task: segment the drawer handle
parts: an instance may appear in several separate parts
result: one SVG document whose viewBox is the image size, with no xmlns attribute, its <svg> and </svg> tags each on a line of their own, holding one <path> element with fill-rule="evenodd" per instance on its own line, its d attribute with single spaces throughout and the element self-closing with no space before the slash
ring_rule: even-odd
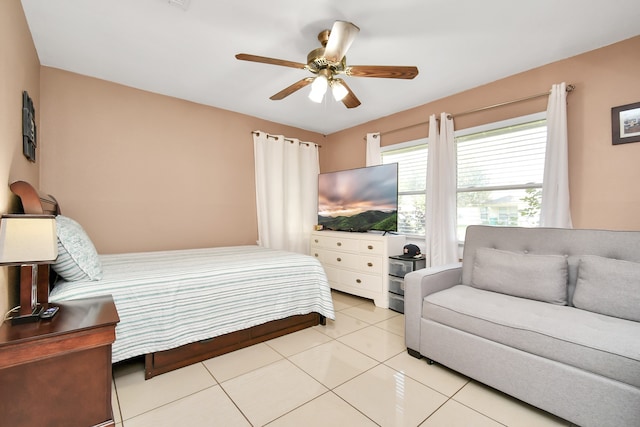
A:
<svg viewBox="0 0 640 427">
<path fill-rule="evenodd" d="M 356 283 L 360 284 L 361 283 L 362 283 L 361 279 L 356 279 Z"/>
<path fill-rule="evenodd" d="M 369 245 L 366 247 L 370 250 L 374 249 L 373 248 L 373 245 Z"/>
<path fill-rule="evenodd" d="M 319 254 L 317 253 L 314 254 L 315 257 L 319 257 Z"/>
<path fill-rule="evenodd" d="M 340 246 L 343 244 L 340 242 L 335 243 L 338 245 L 336 246 Z"/>
<path fill-rule="evenodd" d="M 338 262 L 341 262 L 342 260 L 339 256 L 337 259 Z"/>
<path fill-rule="evenodd" d="M 317 243 L 320 241 L 318 239 L 314 239 L 314 242 Z"/>
<path fill-rule="evenodd" d="M 372 267 L 373 265 L 373 263 L 372 262 L 368 262 L 367 265 L 368 267 Z"/>
</svg>

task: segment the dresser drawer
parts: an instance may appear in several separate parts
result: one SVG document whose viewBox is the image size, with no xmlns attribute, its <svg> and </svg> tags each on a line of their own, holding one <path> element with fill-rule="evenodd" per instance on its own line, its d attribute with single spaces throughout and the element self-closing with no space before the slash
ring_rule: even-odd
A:
<svg viewBox="0 0 640 427">
<path fill-rule="evenodd" d="M 320 250 L 321 260 L 328 265 L 336 266 L 342 268 L 357 269 L 361 268 L 362 262 L 359 255 L 351 253 L 346 253 L 334 251 Z"/>
<path fill-rule="evenodd" d="M 359 270 L 365 272 L 372 274 L 381 274 L 383 271 L 383 258 L 380 256 L 368 256 L 364 255 L 359 257 Z"/>
<path fill-rule="evenodd" d="M 372 275 L 358 272 L 343 270 L 339 268 L 335 268 L 330 266 L 326 266 L 325 270 L 328 280 L 333 287 L 340 290 L 357 290 L 371 292 L 381 292 L 383 287 L 381 276 Z"/>
<path fill-rule="evenodd" d="M 383 270 L 383 258 L 374 256 L 365 256 L 348 253 L 344 253 L 321 250 L 313 252 L 319 254 L 319 258 L 322 263 L 329 265 L 347 269 L 354 270 L 370 274 L 381 274 Z"/>
<path fill-rule="evenodd" d="M 384 253 L 385 245 L 384 241 L 374 240 L 363 240 L 359 242 L 359 252 L 363 254 L 374 254 L 381 255 Z"/>
<path fill-rule="evenodd" d="M 339 271 L 339 282 L 344 285 L 351 287 L 374 292 L 382 292 L 382 277 L 363 273 L 348 271 Z"/>
<path fill-rule="evenodd" d="M 357 240 L 333 236 L 329 236 L 313 235 L 311 241 L 312 246 L 316 246 L 322 248 L 333 250 L 356 252 L 359 250 L 359 241 Z"/>
</svg>

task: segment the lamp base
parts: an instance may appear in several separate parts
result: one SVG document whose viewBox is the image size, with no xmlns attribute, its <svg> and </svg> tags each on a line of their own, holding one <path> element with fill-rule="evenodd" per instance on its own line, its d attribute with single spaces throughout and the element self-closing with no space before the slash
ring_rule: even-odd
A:
<svg viewBox="0 0 640 427">
<path fill-rule="evenodd" d="M 14 325 L 28 323 L 36 322 L 40 320 L 40 315 L 43 309 L 42 306 L 37 306 L 31 314 L 16 316 L 11 318 L 11 324 Z"/>
</svg>

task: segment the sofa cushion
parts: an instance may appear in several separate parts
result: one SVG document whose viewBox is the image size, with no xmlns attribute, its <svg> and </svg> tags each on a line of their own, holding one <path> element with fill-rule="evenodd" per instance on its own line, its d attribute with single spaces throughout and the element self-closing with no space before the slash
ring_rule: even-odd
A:
<svg viewBox="0 0 640 427">
<path fill-rule="evenodd" d="M 640 322 L 640 264 L 633 262 L 590 255 L 581 257 L 578 269 L 578 276 L 573 301 L 575 307 L 594 312 Z"/>
<path fill-rule="evenodd" d="M 567 305 L 567 291 L 568 269 L 567 259 L 560 255 L 542 255 L 524 254 L 499 250 L 490 248 L 478 248 L 475 254 L 471 283 L 473 287 L 514 296 L 538 300 L 560 305 Z"/>
<path fill-rule="evenodd" d="M 555 305 L 482 290 L 465 285 L 459 285 L 427 296 L 423 302 L 422 317 L 517 349 L 635 386 L 640 388 L 640 340 L 633 338 L 640 336 L 640 323 L 607 316 L 567 306 Z"/>
</svg>

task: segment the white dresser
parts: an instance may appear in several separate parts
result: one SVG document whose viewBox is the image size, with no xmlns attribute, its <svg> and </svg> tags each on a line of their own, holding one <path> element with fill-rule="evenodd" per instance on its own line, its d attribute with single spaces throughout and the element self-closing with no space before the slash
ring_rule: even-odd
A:
<svg viewBox="0 0 640 427">
<path fill-rule="evenodd" d="M 337 290 L 371 299 L 373 299 L 376 306 L 384 308 L 389 308 L 389 256 L 402 254 L 406 236 L 389 234 L 385 235 L 374 233 L 355 233 L 331 231 L 312 232 L 310 247 L 312 256 L 318 258 L 325 270 L 331 287 Z"/>
</svg>

